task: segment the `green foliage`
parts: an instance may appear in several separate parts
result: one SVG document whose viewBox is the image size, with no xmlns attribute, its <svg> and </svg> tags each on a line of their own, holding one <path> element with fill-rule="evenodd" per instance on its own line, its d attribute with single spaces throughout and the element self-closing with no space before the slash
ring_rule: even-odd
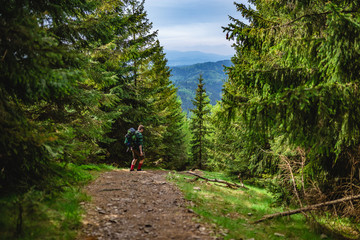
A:
<svg viewBox="0 0 360 240">
<path fill-rule="evenodd" d="M 2 2 L 0 28 L 0 131 L 0 193 L 2 197 L 16 195 L 5 200 L 4 212 L 8 213 L 4 218 L 12 214 L 7 209 L 15 206 L 14 214 L 8 224 L 2 221 L 1 225 L 6 229 L 16 226 L 16 221 L 20 221 L 23 226 L 11 230 L 9 236 L 15 232 L 22 234 L 19 230 L 24 230 L 25 238 L 47 238 L 46 232 L 37 232 L 40 226 L 49 227 L 49 234 L 53 233 L 56 238 L 62 229 L 72 229 L 78 227 L 80 214 L 77 209 L 79 196 L 78 189 L 70 187 L 89 180 L 90 176 L 80 169 L 98 170 L 98 166 L 90 165 L 78 168 L 73 164 L 103 163 L 107 161 L 121 165 L 127 164 L 130 160 L 123 143 L 124 134 L 130 126 L 134 127 L 142 123 L 146 128 L 145 137 L 148 141 L 146 149 L 149 164 L 157 164 L 175 169 L 183 169 L 187 162 L 184 120 L 180 102 L 177 97 L 177 90 L 169 80 L 170 72 L 162 48 L 156 38 L 157 32 L 151 30 L 152 24 L 147 18 L 144 8 L 144 1 L 128 0 L 102 1 L 41 1 L 18 1 Z M 62 238 L 74 238 L 73 233 L 66 234 Z"/>
<path fill-rule="evenodd" d="M 235 175 L 240 175 L 243 180 L 251 177 L 262 176 L 262 174 L 273 174 L 277 172 L 278 159 L 268 152 L 269 150 L 269 143 L 265 141 L 259 133 L 255 131 L 251 132 L 246 127 L 239 117 L 235 118 L 232 122 L 226 120 L 227 113 L 223 108 L 221 103 L 218 103 L 212 110 L 209 125 L 213 130 L 210 134 L 211 143 L 209 148 L 209 156 L 208 165 L 210 169 L 217 170 L 226 171 Z"/>
<path fill-rule="evenodd" d="M 184 169 L 187 163 L 184 121 L 185 115 L 181 109 L 181 103 L 178 99 L 177 90 L 170 80 L 170 70 L 167 66 L 167 61 L 163 52 L 162 47 L 160 51 L 153 56 L 153 63 L 149 72 L 149 81 L 148 86 L 153 90 L 146 92 L 151 94 L 148 97 L 153 100 L 152 107 L 152 111 L 149 115 L 157 115 L 156 119 L 151 119 L 151 127 L 153 130 L 151 140 L 151 146 L 149 143 L 149 150 L 155 155 L 154 158 L 158 160 L 157 164 L 159 164 L 170 169 Z"/>
<path fill-rule="evenodd" d="M 23 193 L 17 194 L 12 193 L 3 195 L 0 199 L 0 209 L 1 213 L 0 220 L 0 230 L 2 239 L 11 239 L 15 238 L 24 239 L 46 239 L 50 238 L 59 239 L 72 239 L 77 235 L 77 230 L 81 225 L 81 218 L 82 210 L 79 202 L 89 201 L 88 196 L 81 192 L 80 187 L 92 180 L 93 176 L 83 169 L 91 168 L 102 169 L 105 167 L 92 165 L 84 166 L 79 166 L 71 164 L 65 165 L 56 165 L 56 177 L 51 177 L 51 185 L 46 184 L 46 189 L 42 190 L 31 188 L 27 191 Z"/>
<path fill-rule="evenodd" d="M 131 154 L 127 153 L 123 141 L 126 131 L 131 127 L 137 128 L 139 124 L 145 125 L 144 137 L 145 141 L 144 146 L 148 164 L 156 164 L 177 169 L 183 168 L 186 162 L 185 144 L 183 137 L 183 117 L 180 104 L 177 99 L 176 88 L 169 80 L 170 72 L 160 43 L 156 40 L 157 32 L 151 32 L 152 25 L 147 18 L 143 1 L 124 1 L 123 10 L 126 23 L 123 29 L 116 30 L 127 30 L 119 35 L 114 42 L 118 58 L 108 60 L 105 66 L 111 66 L 112 70 L 116 72 L 118 80 L 108 90 L 115 94 L 119 99 L 116 105 L 109 107 L 106 111 L 119 113 L 112 127 L 112 131 L 108 136 L 116 141 L 105 145 L 111 154 L 107 161 L 116 163 L 122 166 L 128 166 L 131 160 Z"/>
<path fill-rule="evenodd" d="M 149 130 L 146 137 L 155 141 L 149 141 L 148 155 L 154 162 L 161 159 L 169 165 L 173 162 L 177 162 L 175 169 L 183 167 L 186 160 L 185 151 L 174 151 L 176 145 L 185 150 L 181 108 L 176 96 L 176 90 L 169 80 L 170 75 L 162 49 L 156 38 L 158 32 L 151 30 L 152 25 L 147 18 L 143 1 L 80 1 L 63 1 L 51 4 L 45 1 L 32 2 L 22 1 L 6 3 L 0 11 L 1 19 L 0 28 L 2 32 L 0 43 L 1 64 L 0 103 L 1 124 L 0 129 L 0 190 L 13 189 L 13 186 L 24 192 L 36 185 L 40 189 L 57 171 L 55 166 L 60 162 L 82 164 L 86 163 L 115 162 L 120 165 L 125 165 L 129 157 L 122 143 L 124 134 L 130 126 L 135 127 L 142 122 Z"/>
<path fill-rule="evenodd" d="M 3 55 L 1 59 L 2 63 L 0 67 L 1 79 L 0 89 L 1 95 L 0 107 L 2 116 L 0 132 L 1 166 L 1 188 L 16 186 L 19 190 L 24 191 L 30 187 L 36 185 L 40 188 L 54 172 L 53 166 L 55 161 L 64 161 L 85 162 L 105 151 L 97 143 L 111 140 L 103 137 L 114 117 L 100 110 L 102 106 L 112 101 L 113 97 L 100 91 L 94 82 L 106 82 L 112 75 L 101 70 L 96 72 L 104 77 L 94 78 L 93 71 L 86 71 L 97 65 L 87 53 L 91 52 L 91 47 L 95 47 L 99 44 L 105 44 L 112 32 L 109 28 L 100 28 L 110 22 L 105 18 L 98 18 L 89 25 L 99 3 L 80 1 L 64 1 L 50 4 L 46 1 L 39 1 L 32 3 L 25 1 L 5 3 L 1 11 L 2 20 L 0 27 L 3 33 L 1 37 L 0 51 Z"/>
<path fill-rule="evenodd" d="M 359 111 L 357 99 L 359 99 L 356 87 L 358 77 L 357 72 L 357 47 L 353 40 L 357 37 L 358 26 L 355 24 L 357 4 L 346 5 L 345 1 L 337 3 L 305 4 L 298 3 L 291 5 L 280 3 L 276 4 L 259 1 L 256 3 L 257 11 L 247 9 L 244 5 L 238 4 L 239 10 L 251 21 L 250 25 L 237 23 L 231 24 L 225 30 L 229 32 L 231 37 L 236 39 L 239 54 L 233 59 L 235 66 L 228 68 L 230 81 L 226 84 L 225 108 L 239 108 L 244 119 L 251 129 L 262 129 L 269 138 L 276 136 L 283 135 L 285 140 L 295 147 L 299 146 L 308 150 L 314 161 L 318 161 L 326 157 L 329 164 L 336 164 L 337 157 L 346 149 L 351 149 L 357 146 L 358 123 L 354 120 Z M 343 51 L 345 45 L 348 51 Z M 350 68 L 339 66 L 352 66 Z"/>
<path fill-rule="evenodd" d="M 203 81 L 202 75 L 200 75 L 198 79 L 198 86 L 196 90 L 196 94 L 193 101 L 194 109 L 190 110 L 192 113 L 191 117 L 190 128 L 192 135 L 191 146 L 192 150 L 191 150 L 193 161 L 193 166 L 202 169 L 206 166 L 207 156 L 207 150 L 208 142 L 207 137 L 209 133 L 209 130 L 207 125 L 207 121 L 209 116 L 210 110 L 210 101 L 206 92 Z"/>
<path fill-rule="evenodd" d="M 229 38 L 235 41 L 236 55 L 232 58 L 233 66 L 227 68 L 229 78 L 224 87 L 223 102 L 215 120 L 220 121 L 226 119 L 230 120 L 229 126 L 241 131 L 235 137 L 231 137 L 237 146 L 228 156 L 234 160 L 236 171 L 249 173 L 253 176 L 276 173 L 277 179 L 276 185 L 281 186 L 276 192 L 283 192 L 284 200 L 290 196 L 299 196 L 310 202 L 319 202 L 319 196 L 327 196 L 324 201 L 347 195 L 347 191 L 358 193 L 357 187 L 343 183 L 359 182 L 359 171 L 357 159 L 360 142 L 359 107 L 359 35 L 359 3 L 352 1 L 251 1 L 254 7 L 247 7 L 243 4 L 234 4 L 248 22 L 243 22 L 231 17 L 231 22 L 224 30 Z M 217 166 L 218 159 L 227 152 L 221 150 L 214 154 L 213 166 Z M 215 139 L 226 139 L 225 133 L 221 134 L 216 131 Z M 231 167 L 227 160 L 222 159 L 219 166 Z M 355 209 L 350 215 L 356 216 Z M 341 184 L 337 179 L 343 179 Z"/>
</svg>

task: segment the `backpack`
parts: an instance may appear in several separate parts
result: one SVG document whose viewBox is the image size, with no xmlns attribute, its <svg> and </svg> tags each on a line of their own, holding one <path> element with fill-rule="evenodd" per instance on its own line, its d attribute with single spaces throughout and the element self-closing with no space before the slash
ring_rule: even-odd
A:
<svg viewBox="0 0 360 240">
<path fill-rule="evenodd" d="M 137 142 L 136 131 L 134 128 L 129 128 L 131 129 L 128 129 L 126 136 L 125 134 L 125 139 L 124 144 L 128 147 L 134 147 L 135 143 Z"/>
</svg>

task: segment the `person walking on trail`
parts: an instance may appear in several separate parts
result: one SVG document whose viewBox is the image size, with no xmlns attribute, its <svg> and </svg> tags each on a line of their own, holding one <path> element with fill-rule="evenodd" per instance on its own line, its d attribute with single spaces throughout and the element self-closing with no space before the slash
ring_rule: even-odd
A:
<svg viewBox="0 0 360 240">
<path fill-rule="evenodd" d="M 133 159 L 131 165 L 130 171 L 134 171 L 135 165 L 138 159 L 139 161 L 137 171 L 142 171 L 141 167 L 144 161 L 145 157 L 143 150 L 143 136 L 142 134 L 144 130 L 144 126 L 139 124 L 138 129 L 135 133 L 136 137 L 136 140 L 134 144 L 131 148 Z"/>
</svg>

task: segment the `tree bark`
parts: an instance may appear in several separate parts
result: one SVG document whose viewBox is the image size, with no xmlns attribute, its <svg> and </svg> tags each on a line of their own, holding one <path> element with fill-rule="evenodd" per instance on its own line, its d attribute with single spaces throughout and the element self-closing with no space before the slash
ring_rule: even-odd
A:
<svg viewBox="0 0 360 240">
<path fill-rule="evenodd" d="M 347 201 L 358 199 L 360 199 L 360 195 L 354 195 L 356 196 L 351 196 L 335 200 L 317 204 L 297 209 L 284 212 L 276 213 L 263 216 L 262 218 L 252 223 L 259 223 L 276 217 L 280 217 L 287 216 L 303 212 L 314 210 L 314 209 L 330 205 L 332 205 L 340 203 Z"/>
</svg>

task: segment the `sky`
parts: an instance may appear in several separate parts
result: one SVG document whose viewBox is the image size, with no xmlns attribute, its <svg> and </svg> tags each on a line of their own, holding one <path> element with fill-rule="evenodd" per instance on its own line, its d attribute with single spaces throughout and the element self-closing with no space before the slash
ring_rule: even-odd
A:
<svg viewBox="0 0 360 240">
<path fill-rule="evenodd" d="M 232 42 L 227 40 L 223 31 L 222 26 L 227 26 L 230 22 L 229 15 L 238 19 L 242 19 L 241 13 L 237 12 L 234 4 L 234 0 L 145 0 L 145 9 L 148 15 L 148 19 L 153 23 L 153 30 L 158 30 L 158 36 L 160 43 L 166 50 L 187 51 L 198 51 L 223 55 L 233 55 L 236 51 L 231 47 Z M 237 4 L 242 2 L 248 5 L 246 0 L 236 0 Z"/>
</svg>

